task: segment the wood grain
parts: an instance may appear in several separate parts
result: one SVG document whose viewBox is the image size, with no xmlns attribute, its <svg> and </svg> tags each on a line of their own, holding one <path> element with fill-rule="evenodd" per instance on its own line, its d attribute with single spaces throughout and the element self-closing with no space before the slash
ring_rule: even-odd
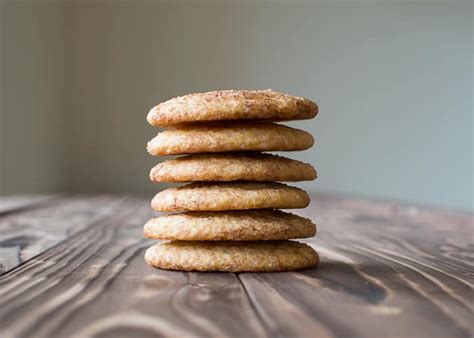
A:
<svg viewBox="0 0 474 338">
<path fill-rule="evenodd" d="M 93 196 L 89 198 L 69 196 L 57 197 L 52 196 L 43 198 L 26 196 L 25 198 L 17 197 L 9 201 L 5 201 L 5 205 L 10 207 L 3 209 L 0 220 L 0 274 L 10 269 L 42 252 L 93 223 L 110 217 L 120 205 L 124 199 L 110 196 Z"/>
<path fill-rule="evenodd" d="M 8 213 L 12 213 L 34 208 L 38 206 L 48 202 L 60 196 L 61 195 L 14 195 L 12 196 L 0 196 L 0 215 L 5 215 Z"/>
<path fill-rule="evenodd" d="M 474 282 L 473 255 L 473 214 L 432 210 L 416 207 L 323 195 L 314 196 L 312 206 L 299 214 L 315 219 L 319 230 L 317 238 L 308 242 L 320 252 L 322 261 L 319 268 L 289 273 L 232 274 L 222 273 L 186 273 L 157 270 L 143 263 L 143 250 L 154 242 L 142 239 L 142 225 L 152 215 L 147 199 L 104 196 L 88 197 L 64 197 L 55 205 L 6 215 L 0 219 L 0 240 L 12 233 L 13 224 L 26 224 L 33 230 L 43 227 L 60 234 L 55 244 L 38 248 L 39 253 L 5 272 L 0 278 L 0 337 L 55 337 L 62 336 L 101 337 L 160 336 L 183 337 L 194 336 L 209 337 L 471 337 L 474 332 L 473 286 Z"/>
</svg>

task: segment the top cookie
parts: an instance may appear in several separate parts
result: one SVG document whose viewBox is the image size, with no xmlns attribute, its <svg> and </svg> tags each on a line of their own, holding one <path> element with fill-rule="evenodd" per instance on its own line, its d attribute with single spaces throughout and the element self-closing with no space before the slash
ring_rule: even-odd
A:
<svg viewBox="0 0 474 338">
<path fill-rule="evenodd" d="M 314 118 L 318 112 L 317 104 L 307 99 L 269 90 L 231 90 L 213 91 L 205 93 L 196 93 L 174 98 L 159 104 L 151 109 L 147 116 L 147 120 L 151 125 L 163 127 L 180 124 L 196 122 L 236 120 L 263 120 L 274 121 L 297 120 Z"/>
</svg>

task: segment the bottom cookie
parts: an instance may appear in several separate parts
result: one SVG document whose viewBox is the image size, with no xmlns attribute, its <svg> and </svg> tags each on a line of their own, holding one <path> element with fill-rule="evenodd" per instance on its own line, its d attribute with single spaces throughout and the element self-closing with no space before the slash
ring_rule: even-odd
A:
<svg viewBox="0 0 474 338">
<path fill-rule="evenodd" d="M 145 252 L 145 261 L 152 266 L 164 269 L 188 271 L 212 271 L 235 272 L 272 272 L 298 270 L 316 266 L 319 261 L 319 256 L 311 247 L 305 244 L 293 241 L 283 240 L 285 241 L 245 242 L 232 241 L 212 242 L 190 241 L 179 241 L 163 242 L 152 246 Z"/>
</svg>

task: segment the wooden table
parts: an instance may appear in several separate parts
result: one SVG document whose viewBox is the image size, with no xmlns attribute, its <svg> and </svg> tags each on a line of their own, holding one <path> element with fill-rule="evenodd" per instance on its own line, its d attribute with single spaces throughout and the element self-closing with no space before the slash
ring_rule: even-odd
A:
<svg viewBox="0 0 474 338">
<path fill-rule="evenodd" d="M 115 196 L 27 196 L 0 199 L 0 336 L 62 337 L 71 335 L 89 337 L 187 336 L 241 337 L 468 337 L 474 334 L 473 290 L 474 272 L 473 214 L 434 210 L 365 200 L 324 195 L 314 196 L 311 206 L 300 214 L 313 218 L 319 226 L 317 238 L 307 241 L 317 249 L 321 256 L 321 267 L 305 271 L 285 273 L 184 273 L 154 269 L 143 262 L 144 249 L 154 242 L 142 238 L 142 225 L 152 215 L 146 198 Z"/>
</svg>

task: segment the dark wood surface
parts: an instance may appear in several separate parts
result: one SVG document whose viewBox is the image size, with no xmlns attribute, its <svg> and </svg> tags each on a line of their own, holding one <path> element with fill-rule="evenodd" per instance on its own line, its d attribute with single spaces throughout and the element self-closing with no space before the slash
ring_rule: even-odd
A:
<svg viewBox="0 0 474 338">
<path fill-rule="evenodd" d="M 0 199 L 0 337 L 63 337 L 68 336 L 91 337 L 150 337 L 154 336 L 185 337 L 192 336 L 217 337 L 471 337 L 474 333 L 474 265 L 473 214 L 450 212 L 357 199 L 315 194 L 309 208 L 298 213 L 313 218 L 318 225 L 318 237 L 307 241 L 321 254 L 321 265 L 316 269 L 285 273 L 187 273 L 158 270 L 148 266 L 143 261 L 144 250 L 154 242 L 142 238 L 142 225 L 152 214 L 147 199 L 121 196 L 29 196 Z"/>
</svg>

